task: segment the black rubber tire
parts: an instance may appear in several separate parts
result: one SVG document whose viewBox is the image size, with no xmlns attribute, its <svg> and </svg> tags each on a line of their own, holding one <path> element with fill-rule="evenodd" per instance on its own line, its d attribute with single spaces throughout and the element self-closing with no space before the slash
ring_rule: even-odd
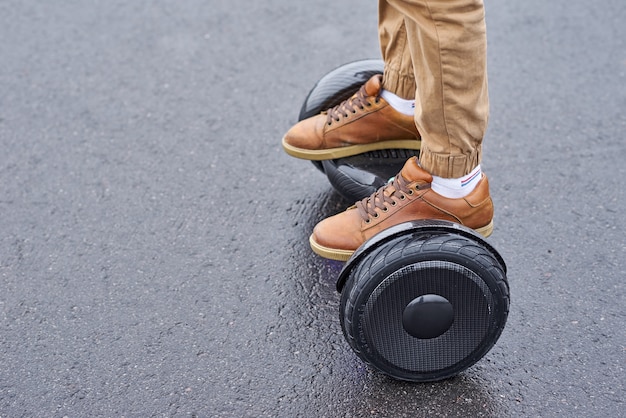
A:
<svg viewBox="0 0 626 418">
<path fill-rule="evenodd" d="M 422 233 L 418 232 L 398 237 L 372 250 L 352 271 L 342 291 L 340 309 L 340 321 L 346 339 L 353 350 L 365 363 L 395 379 L 418 382 L 436 381 L 452 377 L 467 369 L 483 357 L 494 345 L 504 329 L 509 310 L 509 288 L 506 276 L 506 269 L 488 249 L 470 238 L 447 232 L 437 233 Z M 439 337 L 428 340 L 423 340 L 409 335 L 397 322 L 406 301 L 421 296 L 407 291 L 397 292 L 394 297 L 406 299 L 389 301 L 386 292 L 395 292 L 399 289 L 428 287 L 439 287 L 438 293 L 447 296 L 459 316 L 454 325 Z M 452 274 L 442 282 L 439 276 L 451 270 L 463 271 L 469 278 L 460 278 Z M 473 291 L 474 299 L 464 296 L 464 289 L 481 288 L 483 293 Z M 474 300 L 479 300 L 477 308 L 468 305 Z M 418 278 L 409 274 L 412 270 L 420 272 Z M 382 321 L 378 328 L 367 325 Z M 471 334 L 474 329 L 481 329 L 479 334 Z M 374 317 L 377 312 L 382 310 L 385 314 Z M 386 335 L 375 335 L 381 331 Z M 480 300 L 481 293 L 485 301 Z"/>
</svg>

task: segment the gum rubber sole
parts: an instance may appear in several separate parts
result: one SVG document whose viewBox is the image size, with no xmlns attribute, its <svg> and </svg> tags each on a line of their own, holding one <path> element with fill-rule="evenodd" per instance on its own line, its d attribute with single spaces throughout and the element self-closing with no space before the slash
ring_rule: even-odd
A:
<svg viewBox="0 0 626 418">
<path fill-rule="evenodd" d="M 474 230 L 486 238 L 490 236 L 493 232 L 494 227 L 493 220 L 490 223 L 485 226 L 480 228 L 477 228 Z"/>
<path fill-rule="evenodd" d="M 340 261 L 347 261 L 351 257 L 355 250 L 348 250 L 334 249 L 323 246 L 318 244 L 314 239 L 312 234 L 309 239 L 310 246 L 315 253 L 324 258 Z"/>
<path fill-rule="evenodd" d="M 349 250 L 335 249 L 323 246 L 317 243 L 311 234 L 309 241 L 311 248 L 315 253 L 324 258 L 340 261 L 347 261 L 351 257 L 355 250 Z M 494 228 L 493 219 L 488 225 L 475 229 L 475 231 L 482 235 L 486 238 L 492 234 Z"/>
<path fill-rule="evenodd" d="M 319 150 L 312 150 L 295 147 L 287 143 L 283 136 L 282 145 L 286 153 L 297 158 L 316 161 L 336 159 L 360 154 L 371 151 L 390 149 L 403 149 L 420 150 L 421 145 L 421 141 L 414 139 L 401 139 L 386 141 L 381 141 L 368 144 L 351 145 L 343 147 Z"/>
</svg>

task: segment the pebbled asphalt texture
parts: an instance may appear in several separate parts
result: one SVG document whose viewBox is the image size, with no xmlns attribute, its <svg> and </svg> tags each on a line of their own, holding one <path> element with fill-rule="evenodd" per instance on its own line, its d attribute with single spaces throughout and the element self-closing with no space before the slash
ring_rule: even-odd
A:
<svg viewBox="0 0 626 418">
<path fill-rule="evenodd" d="M 507 326 L 492 352 L 460 376 L 439 383 L 413 384 L 394 381 L 364 366 L 346 344 L 339 323 L 339 296 L 333 285 L 342 264 L 323 260 L 311 253 L 306 240 L 316 222 L 349 206 L 310 163 L 288 157 L 279 146 L 283 133 L 295 122 L 303 99 L 319 76 L 346 62 L 378 56 L 376 2 L 204 1 L 83 1 L 4 0 L 0 5 L 0 417 L 162 417 L 365 417 L 624 416 L 626 229 L 624 222 L 626 163 L 626 6 L 622 0 L 487 2 L 491 115 L 483 162 L 496 206 L 496 230 L 490 240 L 508 262 L 512 305 Z"/>
</svg>

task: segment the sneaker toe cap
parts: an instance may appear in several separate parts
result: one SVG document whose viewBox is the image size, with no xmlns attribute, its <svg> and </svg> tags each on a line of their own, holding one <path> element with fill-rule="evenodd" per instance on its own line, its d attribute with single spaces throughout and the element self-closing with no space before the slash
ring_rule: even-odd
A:
<svg viewBox="0 0 626 418">
<path fill-rule="evenodd" d="M 320 121 L 323 125 L 322 115 L 318 115 L 301 121 L 294 125 L 285 135 L 283 139 L 284 144 L 290 147 L 307 150 L 317 150 L 323 148 L 323 136 L 320 127 Z"/>
<path fill-rule="evenodd" d="M 342 251 L 354 251 L 362 244 L 363 238 L 360 231 L 350 231 L 349 225 L 356 225 L 361 223 L 358 221 L 345 219 L 354 215 L 356 210 L 347 210 L 347 211 L 325 219 L 318 223 L 315 227 L 312 234 L 312 240 L 320 246 L 330 249 L 334 249 Z"/>
</svg>

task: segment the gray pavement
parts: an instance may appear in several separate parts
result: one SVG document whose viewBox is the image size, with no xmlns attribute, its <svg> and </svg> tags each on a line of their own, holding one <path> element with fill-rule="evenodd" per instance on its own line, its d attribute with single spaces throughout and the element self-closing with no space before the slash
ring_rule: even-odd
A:
<svg viewBox="0 0 626 418">
<path fill-rule="evenodd" d="M 435 384 L 399 383 L 368 369 L 354 356 L 341 334 L 334 280 L 342 265 L 314 256 L 305 242 L 315 222 L 347 206 L 310 163 L 287 157 L 278 144 L 283 133 L 295 121 L 305 93 L 323 73 L 346 62 L 377 55 L 376 2 L 204 1 L 83 1 L 3 0 L 0 11 L 0 417 L 167 416 L 386 417 L 457 416 L 624 416 L 626 228 L 624 221 L 626 164 L 626 6 L 622 0 L 494 2 L 487 3 L 492 114 L 485 146 L 484 170 L 489 174 L 497 215 L 492 241 L 508 262 L 512 301 L 508 325 L 495 348 L 475 366 L 455 379 Z"/>
</svg>

